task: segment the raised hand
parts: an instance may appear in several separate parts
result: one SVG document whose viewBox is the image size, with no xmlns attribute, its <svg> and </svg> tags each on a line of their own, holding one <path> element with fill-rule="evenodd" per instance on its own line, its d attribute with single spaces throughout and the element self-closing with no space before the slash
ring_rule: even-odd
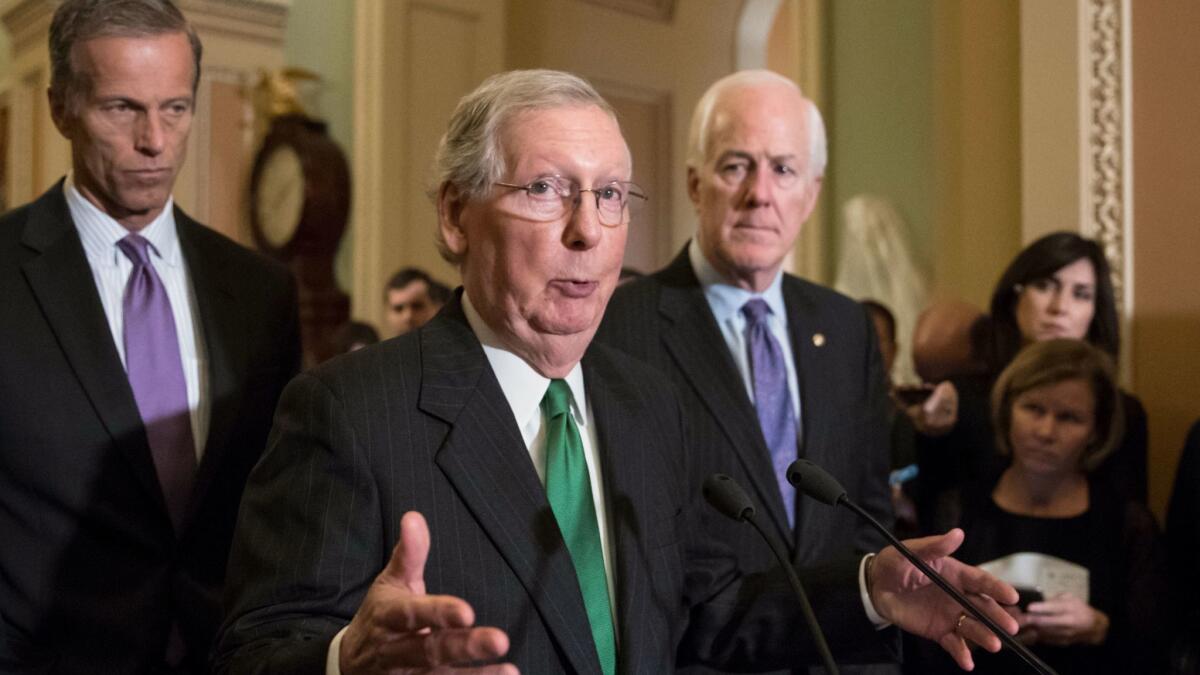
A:
<svg viewBox="0 0 1200 675">
<path fill-rule="evenodd" d="M 963 618 L 963 611 L 955 601 L 934 584 L 892 546 L 881 551 L 870 566 L 868 584 L 873 605 L 881 616 L 906 631 L 937 642 L 965 670 L 974 669 L 968 641 L 993 652 L 999 651 L 1002 643 L 983 624 L 972 618 Z M 961 544 L 964 538 L 963 530 L 956 528 L 942 535 L 906 541 L 912 551 L 971 600 L 975 606 L 1002 628 L 1015 634 L 1019 624 L 999 603 L 1010 605 L 1017 602 L 1018 594 L 1014 588 L 980 569 L 962 563 L 949 557 Z"/>
<path fill-rule="evenodd" d="M 402 517 L 400 537 L 384 570 L 377 576 L 342 638 L 338 663 L 342 675 L 429 673 L 471 673 L 479 675 L 519 675 L 516 667 L 510 664 L 455 668 L 456 664 L 498 659 L 508 652 L 509 637 L 498 628 L 474 627 L 474 611 L 467 602 L 457 597 L 426 594 L 423 574 L 430 547 L 430 533 L 421 513 L 409 512 Z"/>
<path fill-rule="evenodd" d="M 957 421 L 958 405 L 958 391 L 950 381 L 943 381 L 934 388 L 932 394 L 923 402 L 904 407 L 904 411 L 918 431 L 928 436 L 941 436 L 950 432 L 954 427 Z"/>
</svg>

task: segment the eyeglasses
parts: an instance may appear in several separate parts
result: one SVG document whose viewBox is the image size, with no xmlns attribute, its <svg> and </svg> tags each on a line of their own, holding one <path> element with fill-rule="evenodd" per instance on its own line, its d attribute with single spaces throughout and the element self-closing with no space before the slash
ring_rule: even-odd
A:
<svg viewBox="0 0 1200 675">
<path fill-rule="evenodd" d="M 520 200 L 521 213 L 532 220 L 550 221 L 562 218 L 579 205 L 583 192 L 594 194 L 599 221 L 606 226 L 615 227 L 627 222 L 626 210 L 635 211 L 648 199 L 641 188 L 636 183 L 625 181 L 615 181 L 596 188 L 582 188 L 578 183 L 560 176 L 541 176 L 524 185 L 496 182 L 496 185 L 522 191 L 524 195 Z"/>
</svg>

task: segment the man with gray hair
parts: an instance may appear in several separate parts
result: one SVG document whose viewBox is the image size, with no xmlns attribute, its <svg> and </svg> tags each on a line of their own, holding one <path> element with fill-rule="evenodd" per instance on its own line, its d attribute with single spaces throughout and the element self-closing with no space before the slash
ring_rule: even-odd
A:
<svg viewBox="0 0 1200 675">
<path fill-rule="evenodd" d="M 190 219 L 171 200 L 173 184 L 184 159 L 200 72 L 201 42 L 180 11 L 167 0 L 67 0 L 56 9 L 50 28 L 51 80 L 48 95 L 54 123 L 71 144 L 72 171 L 37 200 L 0 217 L 0 383 L 0 673 L 203 673 L 220 617 L 219 602 L 238 503 L 247 474 L 262 450 L 278 394 L 299 366 L 299 344 L 295 292 L 289 273 Z"/>
<path fill-rule="evenodd" d="M 817 564 L 876 550 L 885 543 L 872 528 L 845 509 L 834 509 L 801 499 L 786 478 L 787 467 L 802 456 L 825 468 L 847 488 L 849 495 L 885 524 L 893 521 L 887 477 L 890 466 L 885 377 L 873 323 L 859 305 L 836 292 L 782 272 L 783 265 L 818 198 L 826 164 L 825 133 L 819 111 L 792 81 L 771 71 L 738 71 L 714 83 L 697 103 L 691 123 L 687 158 L 687 188 L 699 223 L 694 238 L 666 268 L 617 290 L 596 340 L 615 346 L 667 374 L 679 392 L 692 443 L 688 449 L 697 481 L 714 472 L 726 473 L 748 488 L 765 515 L 761 520 L 787 548 L 797 567 Z M 772 553 L 749 527 L 727 520 L 710 522 L 709 536 L 732 543 L 742 572 L 758 572 L 776 565 Z"/>
<path fill-rule="evenodd" d="M 352 353 L 302 375 L 285 389 L 267 450 L 248 482 L 230 562 L 229 613 L 219 641 L 215 665 L 221 673 L 393 673 L 397 672 L 562 673 L 664 673 L 681 660 L 753 669 L 816 660 L 815 649 L 780 571 L 751 580 L 738 575 L 722 542 L 696 536 L 698 486 L 690 482 L 682 413 L 669 385 L 614 349 L 591 343 L 619 274 L 632 207 L 643 195 L 631 179 L 632 162 L 612 109 L 583 79 L 555 71 L 515 71 L 491 77 L 459 102 L 437 155 L 438 247 L 461 271 L 463 286 L 438 317 L 414 332 Z M 941 641 L 963 664 L 971 662 L 965 639 L 1000 647 L 932 588 L 894 550 L 886 549 L 865 567 L 857 559 L 804 572 L 835 651 L 871 654 L 879 642 L 862 600 L 864 596 L 889 620 Z M 1015 624 L 991 598 L 1016 601 L 1015 590 L 946 556 L 962 541 L 957 533 L 914 543 L 927 557 L 978 598 L 989 613 L 1014 631 Z"/>
</svg>

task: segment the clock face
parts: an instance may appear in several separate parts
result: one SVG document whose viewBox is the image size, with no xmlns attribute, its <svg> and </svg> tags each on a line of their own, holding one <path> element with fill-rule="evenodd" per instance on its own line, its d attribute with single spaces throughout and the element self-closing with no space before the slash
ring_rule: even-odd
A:
<svg viewBox="0 0 1200 675">
<path fill-rule="evenodd" d="M 300 222 L 305 198 L 305 180 L 301 160 L 293 148 L 287 145 L 281 145 L 272 151 L 267 159 L 259 176 L 254 207 L 261 233 L 269 245 L 277 248 L 282 247 L 289 242 Z"/>
</svg>

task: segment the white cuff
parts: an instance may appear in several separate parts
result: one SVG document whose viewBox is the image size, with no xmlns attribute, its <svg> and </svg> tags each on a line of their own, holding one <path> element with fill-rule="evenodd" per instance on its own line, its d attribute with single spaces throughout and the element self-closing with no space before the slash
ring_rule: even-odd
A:
<svg viewBox="0 0 1200 675">
<path fill-rule="evenodd" d="M 892 624 L 879 614 L 874 607 L 867 588 L 866 579 L 866 572 L 867 562 L 877 554 L 871 553 L 863 557 L 860 563 L 858 577 L 860 591 L 860 595 L 866 615 L 870 622 L 878 629 L 884 629 Z M 338 675 L 336 672 L 329 675 Z"/>
<path fill-rule="evenodd" d="M 341 675 L 340 666 L 340 646 L 342 639 L 348 628 L 348 625 L 340 630 L 331 640 L 327 654 L 325 671 L 326 675 Z"/>
</svg>

